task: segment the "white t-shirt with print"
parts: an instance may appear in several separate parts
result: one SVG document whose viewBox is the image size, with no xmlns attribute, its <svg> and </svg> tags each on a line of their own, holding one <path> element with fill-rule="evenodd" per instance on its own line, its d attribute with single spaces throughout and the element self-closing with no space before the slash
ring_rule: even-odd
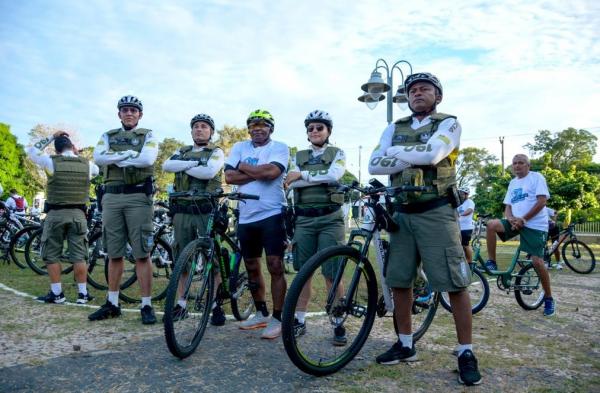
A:
<svg viewBox="0 0 600 393">
<path fill-rule="evenodd" d="M 510 183 L 505 197 L 503 203 L 511 206 L 514 217 L 522 217 L 528 213 L 537 202 L 537 196 L 543 195 L 550 199 L 550 196 L 545 178 L 537 172 L 530 171 L 527 176 L 520 178 L 513 178 Z M 524 227 L 548 232 L 548 215 L 546 209 L 542 209 L 538 214 L 527 221 Z"/>
<path fill-rule="evenodd" d="M 474 201 L 469 198 L 464 201 L 457 209 L 459 216 L 459 222 L 460 230 L 471 230 L 474 228 L 473 221 L 473 216 L 475 205 Z M 470 209 L 474 210 L 470 214 L 463 217 L 463 213 Z"/>
<path fill-rule="evenodd" d="M 245 200 L 245 202 L 240 202 L 239 207 L 240 214 L 239 223 L 244 224 L 259 221 L 280 213 L 282 207 L 287 205 L 283 187 L 283 181 L 285 173 L 285 169 L 278 178 L 271 180 L 256 180 L 238 187 L 238 191 L 244 193 L 252 194 L 261 196 L 259 200 Z M 287 145 L 283 143 L 275 141 L 271 141 L 264 146 L 254 147 L 251 141 L 245 141 L 234 144 L 229 155 L 225 161 L 225 165 L 235 168 L 242 162 L 257 166 L 272 163 L 278 163 L 284 168 L 287 168 L 289 161 L 289 150 Z"/>
</svg>

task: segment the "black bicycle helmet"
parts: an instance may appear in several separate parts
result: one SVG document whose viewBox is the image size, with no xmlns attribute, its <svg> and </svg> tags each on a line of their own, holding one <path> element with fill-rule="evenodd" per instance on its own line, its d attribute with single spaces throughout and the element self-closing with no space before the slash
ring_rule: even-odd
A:
<svg viewBox="0 0 600 393">
<path fill-rule="evenodd" d="M 214 121 L 211 116 L 210 116 L 206 114 L 198 114 L 192 118 L 190 122 L 190 127 L 194 127 L 192 126 L 197 122 L 201 121 L 206 123 L 209 124 L 213 131 L 214 129 L 215 131 L 215 125 Z"/>
<path fill-rule="evenodd" d="M 426 82 L 431 84 L 436 87 L 439 91 L 440 95 L 443 95 L 443 89 L 442 85 L 437 77 L 432 74 L 427 72 L 417 73 L 409 75 L 406 79 L 404 83 L 405 91 L 408 96 L 408 94 L 411 86 L 418 82 Z"/>
</svg>

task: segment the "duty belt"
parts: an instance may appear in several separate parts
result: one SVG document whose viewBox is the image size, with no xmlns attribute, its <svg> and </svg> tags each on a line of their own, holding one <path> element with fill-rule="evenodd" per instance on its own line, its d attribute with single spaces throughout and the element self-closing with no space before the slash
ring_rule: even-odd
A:
<svg viewBox="0 0 600 393">
<path fill-rule="evenodd" d="M 44 208 L 44 212 L 48 212 L 52 210 L 75 209 L 79 209 L 83 211 L 85 213 L 87 213 L 87 208 L 85 204 L 63 204 L 65 205 L 51 204 L 46 202 Z"/>
<path fill-rule="evenodd" d="M 435 199 L 420 203 L 404 204 L 394 204 L 394 211 L 407 214 L 416 214 L 425 212 L 451 203 L 447 196 Z"/>
<path fill-rule="evenodd" d="M 153 195 L 153 190 L 152 183 L 147 182 L 135 185 L 105 185 L 105 193 L 118 194 L 126 194 L 143 193 L 147 195 Z"/>
<path fill-rule="evenodd" d="M 339 205 L 333 205 L 331 206 L 327 206 L 319 208 L 303 208 L 295 207 L 294 211 L 297 216 L 313 217 L 317 217 L 326 215 L 337 211 L 342 207 Z"/>
</svg>

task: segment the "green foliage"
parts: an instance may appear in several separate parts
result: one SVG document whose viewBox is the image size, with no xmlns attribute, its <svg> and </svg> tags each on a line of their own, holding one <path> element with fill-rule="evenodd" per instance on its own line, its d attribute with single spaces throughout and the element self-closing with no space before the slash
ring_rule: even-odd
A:
<svg viewBox="0 0 600 393">
<path fill-rule="evenodd" d="M 234 126 L 224 125 L 223 129 L 217 131 L 218 137 L 215 142 L 224 152 L 226 157 L 230 151 L 232 146 L 237 142 L 243 141 L 249 139 L 249 134 L 247 128 L 239 128 Z"/>
<path fill-rule="evenodd" d="M 353 174 L 347 170 L 346 170 L 344 174 L 340 180 L 340 183 L 343 184 L 349 185 L 353 183 L 354 181 L 358 181 L 357 177 Z"/>
<path fill-rule="evenodd" d="M 495 217 L 502 217 L 504 210 L 503 202 L 511 177 L 509 173 L 502 174 L 502 167 L 498 164 L 487 164 L 481 168 L 481 179 L 476 185 L 476 194 L 473 198 L 478 213 L 491 214 Z"/>
<path fill-rule="evenodd" d="M 159 144 L 159 150 L 157 159 L 154 165 L 154 170 L 155 184 L 157 188 L 157 192 L 159 199 L 164 199 L 166 196 L 167 186 L 174 182 L 174 174 L 165 172 L 162 170 L 162 166 L 165 161 L 174 154 L 176 150 L 185 145 L 185 143 L 174 138 L 166 138 L 161 142 Z"/>
<path fill-rule="evenodd" d="M 571 127 L 553 135 L 547 130 L 540 130 L 534 138 L 534 143 L 528 143 L 524 146 L 533 155 L 549 153 L 551 159 L 548 161 L 554 169 L 567 170 L 571 165 L 584 166 L 590 164 L 596 152 L 597 141 L 597 137 L 592 134 L 588 131 L 583 129 L 577 130 Z"/>
<path fill-rule="evenodd" d="M 22 172 L 21 162 L 22 163 L 24 154 L 22 146 L 17 143 L 17 139 L 10 131 L 10 126 L 0 122 L 0 184 L 2 184 L 4 191 L 7 195 L 9 189 L 14 188 L 22 194 L 25 190 L 20 180 Z"/>
<path fill-rule="evenodd" d="M 457 183 L 458 187 L 469 187 L 475 185 L 478 179 L 482 178 L 484 174 L 483 169 L 487 165 L 492 164 L 497 160 L 495 156 L 489 153 L 485 148 L 468 147 L 460 150 L 456 165 L 457 179 Z"/>
</svg>

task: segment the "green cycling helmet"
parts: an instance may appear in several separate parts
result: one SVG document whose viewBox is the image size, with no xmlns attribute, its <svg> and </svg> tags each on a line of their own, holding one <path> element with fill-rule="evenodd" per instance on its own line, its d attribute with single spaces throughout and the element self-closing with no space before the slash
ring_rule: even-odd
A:
<svg viewBox="0 0 600 393">
<path fill-rule="evenodd" d="M 249 115 L 247 119 L 247 125 L 249 125 L 253 122 L 258 121 L 264 121 L 269 124 L 270 124 L 272 128 L 274 128 L 275 122 L 275 121 L 272 115 L 266 110 L 261 109 L 257 109 L 257 110 L 252 111 Z"/>
</svg>

